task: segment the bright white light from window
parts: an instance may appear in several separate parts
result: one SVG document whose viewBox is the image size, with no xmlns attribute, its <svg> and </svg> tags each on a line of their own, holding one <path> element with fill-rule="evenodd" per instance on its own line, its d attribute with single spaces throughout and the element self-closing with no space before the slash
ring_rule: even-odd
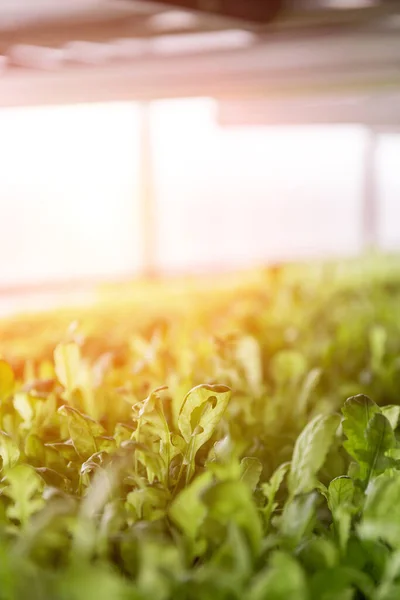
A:
<svg viewBox="0 0 400 600">
<path fill-rule="evenodd" d="M 215 122 L 215 103 L 206 99 L 162 102 L 154 104 L 153 123 L 157 204 L 157 249 L 159 265 L 164 271 L 243 266 L 275 260 L 358 253 L 361 248 L 361 209 L 363 178 L 364 129 L 355 127 L 298 127 L 221 129 Z M 140 268 L 141 248 L 139 181 L 139 111 L 131 104 L 0 110 L 2 141 L 0 148 L 0 285 L 98 276 L 109 277 L 132 274 Z M 400 227 L 394 200 L 397 183 L 387 176 L 386 224 L 382 234 L 389 236 L 392 247 Z M 397 149 L 392 147 L 388 162 L 382 154 L 381 164 L 393 174 Z"/>
<path fill-rule="evenodd" d="M 137 270 L 140 259 L 140 234 L 138 222 L 138 113 L 133 105 L 118 104 L 111 106 L 104 105 L 0 110 L 0 126 L 2 141 L 0 148 L 0 211 L 0 285 L 25 282 L 38 283 L 44 281 L 97 276 L 109 277 L 128 274 Z"/>
<path fill-rule="evenodd" d="M 380 242 L 383 248 L 390 251 L 400 251 L 400 174 L 399 167 L 400 145 L 400 134 L 390 134 L 382 136 L 379 146 L 378 162 L 380 205 L 381 208 L 378 222 Z"/>
<path fill-rule="evenodd" d="M 172 101 L 158 104 L 154 113 L 155 147 L 156 151 L 159 230 L 159 260 L 165 269 L 183 269 L 188 263 L 196 268 L 245 265 L 277 259 L 292 259 L 310 256 L 352 254 L 360 250 L 360 220 L 364 131 L 356 127 L 305 127 L 249 128 L 222 130 L 213 121 L 214 107 L 213 101 Z"/>
</svg>

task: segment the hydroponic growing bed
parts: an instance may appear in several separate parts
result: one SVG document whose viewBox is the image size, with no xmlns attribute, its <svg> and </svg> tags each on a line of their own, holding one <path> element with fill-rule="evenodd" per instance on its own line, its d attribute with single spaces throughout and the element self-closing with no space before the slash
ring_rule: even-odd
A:
<svg viewBox="0 0 400 600">
<path fill-rule="evenodd" d="M 6 600 L 120 600 L 303 600 L 398 599 L 400 595 L 400 449 L 398 428 L 400 415 L 400 268 L 390 259 L 337 266 L 287 267 L 277 272 L 259 272 L 219 281 L 137 285 L 109 297 L 94 309 L 15 318 L 1 322 L 0 355 L 0 451 L 2 466 L 0 505 L 0 598 Z"/>
</svg>

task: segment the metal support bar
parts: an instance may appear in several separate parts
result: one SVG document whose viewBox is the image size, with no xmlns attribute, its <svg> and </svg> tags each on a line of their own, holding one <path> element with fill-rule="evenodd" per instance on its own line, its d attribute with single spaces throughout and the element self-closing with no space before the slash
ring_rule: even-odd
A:
<svg viewBox="0 0 400 600">
<path fill-rule="evenodd" d="M 378 131 L 373 128 L 369 128 L 367 134 L 364 165 L 364 187 L 362 223 L 362 227 L 363 245 L 365 250 L 373 250 L 378 245 L 378 204 L 379 200 L 378 179 L 378 167 L 377 163 L 379 143 L 380 136 Z"/>
<path fill-rule="evenodd" d="M 151 123 L 151 102 L 145 102 L 140 104 L 140 168 L 139 173 L 140 181 L 139 192 L 140 212 L 142 243 L 142 271 L 144 276 L 149 277 L 153 277 L 156 273 L 156 203 L 154 183 L 154 174 Z"/>
</svg>

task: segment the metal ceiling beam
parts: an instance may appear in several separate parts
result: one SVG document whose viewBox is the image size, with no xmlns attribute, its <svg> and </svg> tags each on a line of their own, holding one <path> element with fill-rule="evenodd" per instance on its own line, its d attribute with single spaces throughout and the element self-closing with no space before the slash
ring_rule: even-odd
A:
<svg viewBox="0 0 400 600">
<path fill-rule="evenodd" d="M 4 13 L 0 2 L 0 54 L 5 54 L 10 46 L 17 44 L 50 46 L 59 47 L 71 41 L 81 41 L 106 42 L 112 39 L 127 37 L 151 37 L 160 33 L 154 18 L 169 12 L 166 4 L 133 0 L 104 0 L 91 9 L 81 12 L 51 14 L 46 18 L 35 17 L 34 11 L 31 15 Z M 400 14 L 400 2 L 396 0 L 356 9 L 337 10 L 318 4 L 307 9 L 296 0 L 268 25 L 255 25 L 243 20 L 219 16 L 211 12 L 186 11 L 186 15 L 197 17 L 186 21 L 184 25 L 178 20 L 165 21 L 164 32 L 211 31 L 238 27 L 250 29 L 261 34 L 288 33 L 298 30 L 314 32 L 324 28 L 337 29 L 376 23 L 380 19 L 393 15 Z M 240 4 L 245 7 L 250 0 L 241 0 Z M 186 3 L 196 4 L 197 0 Z"/>
<path fill-rule="evenodd" d="M 59 47 L 71 41 L 88 41 L 104 43 L 117 38 L 143 37 L 147 38 L 160 34 L 160 16 L 173 13 L 152 2 L 141 2 L 125 0 L 121 5 L 121 1 L 106 0 L 99 4 L 100 8 L 82 13 L 59 16 L 55 15 L 44 18 L 14 17 L 4 18 L 0 2 L 0 54 L 6 53 L 9 47 L 17 44 L 51 46 Z M 172 33 L 192 31 L 213 31 L 231 27 L 231 22 L 216 18 L 212 15 L 199 15 L 185 12 L 194 18 L 184 20 L 178 19 L 164 20 L 163 31 Z"/>
<path fill-rule="evenodd" d="M 244 22 L 248 22 L 258 24 L 270 23 L 282 9 L 284 5 L 284 0 L 162 0 L 158 3 L 163 6 L 199 11 L 208 14 L 212 14 L 228 18 L 236 19 Z"/>
<path fill-rule="evenodd" d="M 307 96 L 323 93 L 336 95 L 362 91 L 370 92 L 375 89 L 395 89 L 400 87 L 400 36 L 398 31 L 366 32 L 356 30 L 323 36 L 292 36 L 275 40 L 271 37 L 239 50 L 188 52 L 182 56 L 172 53 L 142 56 L 136 60 L 115 62 L 94 67 L 75 65 L 69 62 L 50 73 L 24 69 L 4 68 L 0 78 L 0 106 L 22 106 L 46 104 L 65 104 L 77 102 L 94 102 L 164 98 L 206 96 L 231 99 L 300 96 Z"/>
<path fill-rule="evenodd" d="M 305 97 L 294 97 L 274 99 L 269 98 L 259 99 L 221 101 L 218 106 L 218 122 L 223 127 L 274 126 L 312 124 L 360 124 L 367 125 L 372 128 L 381 130 L 395 126 L 400 128 L 400 89 L 391 91 L 385 89 L 380 91 L 374 90 L 355 91 L 348 93 L 309 95 Z"/>
<path fill-rule="evenodd" d="M 11 76 L 0 76 L 0 107 L 32 106 L 100 102 L 127 101 L 139 101 L 159 99 L 212 96 L 218 99 L 283 98 L 321 94 L 342 94 L 369 92 L 377 88 L 395 90 L 400 88 L 400 74 L 397 66 L 367 70 L 355 73 L 350 71 L 344 74 L 339 71 L 327 74 L 320 71 L 316 73 L 305 73 L 303 77 L 296 76 L 291 80 L 285 80 L 276 76 L 266 77 L 264 73 L 255 74 L 238 80 L 231 76 L 222 76 L 220 80 L 213 80 L 205 76 L 196 77 L 194 73 L 182 79 L 177 71 L 160 71 L 146 72 L 147 62 L 142 62 L 141 69 L 117 68 L 63 70 L 57 73 L 15 73 Z"/>
</svg>

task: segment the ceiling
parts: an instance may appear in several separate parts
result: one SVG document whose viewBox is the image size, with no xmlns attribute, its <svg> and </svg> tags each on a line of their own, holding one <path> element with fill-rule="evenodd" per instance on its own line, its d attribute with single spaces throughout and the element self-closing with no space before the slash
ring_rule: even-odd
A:
<svg viewBox="0 0 400 600">
<path fill-rule="evenodd" d="M 254 27 L 246 23 L 203 13 L 175 9 L 157 2 L 142 0 L 1 0 L 0 5 L 0 106 L 13 106 L 194 96 L 214 96 L 227 99 L 323 93 L 392 89 L 400 86 L 400 11 L 398 2 L 341 10 L 321 7 L 320 0 L 298 0 L 277 20 L 265 27 Z"/>
<path fill-rule="evenodd" d="M 151 3 L 129 0 L 10 0 L 2 0 L 0 7 L 0 25 L 2 29 L 15 29 L 38 25 L 43 25 L 60 20 L 72 21 L 78 19 L 100 19 L 123 14 L 144 14 L 153 12 L 156 8 Z"/>
<path fill-rule="evenodd" d="M 76 39 L 77 32 L 86 40 L 105 41 L 117 33 L 145 36 L 156 34 L 160 30 L 169 31 L 204 30 L 229 27 L 254 28 L 268 31 L 299 26 L 312 26 L 331 25 L 365 21 L 383 13 L 399 12 L 400 1 L 396 0 L 228 0 L 219 3 L 224 6 L 225 16 L 218 15 L 216 11 L 188 9 L 184 7 L 209 6 L 218 5 L 219 0 L 167 0 L 155 2 L 151 0 L 1 0 L 0 5 L 0 44 L 4 49 L 8 43 L 44 43 L 51 39 L 54 44 L 61 44 L 70 39 Z M 282 8 L 278 16 L 270 22 L 263 26 L 250 21 L 228 18 L 229 6 L 268 5 L 273 3 L 281 4 Z M 246 9 L 240 9 L 241 14 Z"/>
</svg>

